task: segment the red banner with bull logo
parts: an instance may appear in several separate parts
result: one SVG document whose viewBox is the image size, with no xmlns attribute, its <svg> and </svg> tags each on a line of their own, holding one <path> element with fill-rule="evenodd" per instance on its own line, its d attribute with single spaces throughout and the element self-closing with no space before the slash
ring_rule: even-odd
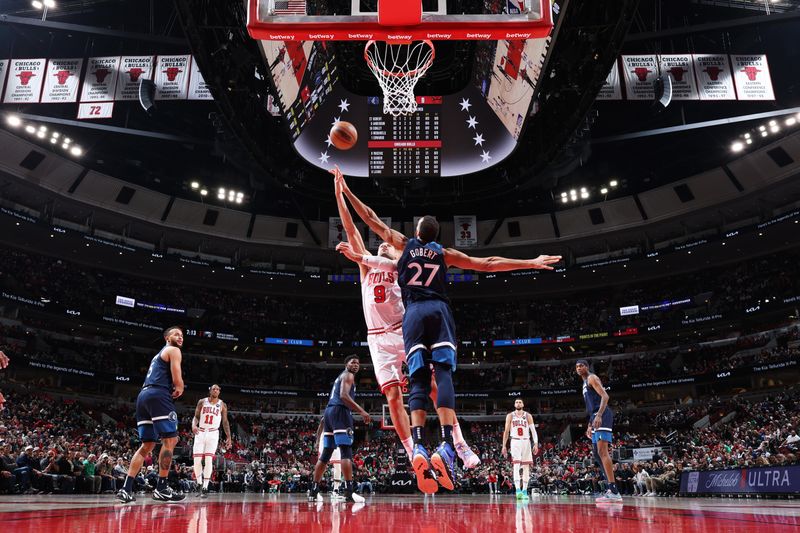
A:
<svg viewBox="0 0 800 533">
<path fill-rule="evenodd" d="M 659 55 L 659 64 L 662 75 L 669 76 L 672 86 L 672 100 L 698 100 L 700 98 L 695 77 L 694 68 L 694 62 L 691 54 L 676 54 L 672 55 Z"/>
<path fill-rule="evenodd" d="M 731 55 L 731 61 L 733 73 L 738 99 L 747 101 L 756 100 L 775 100 L 767 59 L 765 55 Z"/>
<path fill-rule="evenodd" d="M 66 103 L 75 102 L 77 99 L 81 68 L 83 64 L 83 58 L 74 58 L 70 59 L 49 59 L 48 64 L 47 71 L 44 82 L 44 88 L 41 99 L 41 103 Z"/>
<path fill-rule="evenodd" d="M 7 85 L 4 98 L 4 103 L 39 103 L 41 92 L 44 80 L 45 69 L 47 61 L 44 57 L 37 59 L 15 59 L 10 62 Z"/>
<path fill-rule="evenodd" d="M 119 55 L 108 57 L 96 57 L 88 59 L 81 96 L 81 102 L 90 102 L 113 101 L 117 82 L 120 59 Z"/>
<path fill-rule="evenodd" d="M 729 60 L 727 55 L 711 54 L 694 54 L 695 70 L 698 82 L 700 98 L 702 100 L 736 100 L 736 92 L 734 88 L 733 79 Z"/>
<path fill-rule="evenodd" d="M 180 100 L 187 99 L 191 55 L 176 55 L 174 56 L 159 56 L 155 72 L 154 80 L 156 87 L 155 100 Z"/>
<path fill-rule="evenodd" d="M 138 100 L 140 80 L 145 79 L 152 79 L 154 59 L 153 56 L 123 56 L 121 60 L 119 76 L 114 100 Z"/>
</svg>

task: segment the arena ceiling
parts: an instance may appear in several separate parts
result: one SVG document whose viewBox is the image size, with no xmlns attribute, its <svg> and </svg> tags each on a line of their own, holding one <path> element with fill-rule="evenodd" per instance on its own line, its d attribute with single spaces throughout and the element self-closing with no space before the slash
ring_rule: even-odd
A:
<svg viewBox="0 0 800 533">
<path fill-rule="evenodd" d="M 463 177 L 432 180 L 363 179 L 352 186 L 384 214 L 401 220 L 424 209 L 440 216 L 469 213 L 485 218 L 551 212 L 561 208 L 560 192 L 587 186 L 593 193 L 588 203 L 635 193 L 721 165 L 737 156 L 729 150 L 733 139 L 765 122 L 761 119 L 692 129 L 664 135 L 642 135 L 651 130 L 800 107 L 800 78 L 796 37 L 800 21 L 800 1 L 648 0 L 604 3 L 585 0 L 561 0 L 558 34 L 540 89 L 540 112 L 528 124 L 519 149 L 509 159 L 485 172 Z M 264 63 L 244 29 L 240 1 L 178 0 L 174 2 L 131 0 L 59 0 L 44 23 L 37 22 L 41 15 L 27 0 L 5 0 L 0 9 L 0 57 L 85 57 L 118 54 L 194 53 L 217 97 L 216 102 L 182 102 L 159 105 L 148 114 L 137 103 L 121 104 L 107 124 L 128 130 L 124 134 L 63 124 L 57 126 L 86 148 L 80 163 L 108 174 L 175 196 L 200 200 L 191 183 L 196 180 L 212 189 L 221 186 L 245 192 L 246 200 L 239 208 L 257 213 L 322 220 L 335 212 L 328 175 L 303 163 L 291 147 L 284 123 L 263 111 L 269 86 L 252 74 Z M 622 53 L 766 53 L 769 59 L 776 96 L 775 102 L 673 102 L 667 109 L 641 102 L 593 102 L 593 97 L 614 57 Z M 19 106 L 1 104 L 2 111 L 73 121 L 75 107 L 46 104 Z M 614 179 L 619 187 L 602 196 L 598 191 Z M 432 80 L 423 90 L 435 93 L 439 89 Z M 447 79 L 446 66 L 436 79 Z"/>
</svg>

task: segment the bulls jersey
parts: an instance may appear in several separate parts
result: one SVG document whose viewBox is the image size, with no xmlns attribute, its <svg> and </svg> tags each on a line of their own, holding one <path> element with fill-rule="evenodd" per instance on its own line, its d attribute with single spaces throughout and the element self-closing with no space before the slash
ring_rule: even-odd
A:
<svg viewBox="0 0 800 533">
<path fill-rule="evenodd" d="M 342 400 L 340 396 L 342 379 L 350 372 L 346 370 L 340 374 L 335 381 L 332 388 L 327 406 L 328 407 L 338 406 L 350 409 Z M 354 382 L 350 389 L 349 394 L 350 398 L 354 400 L 355 398 L 356 386 Z"/>
<path fill-rule="evenodd" d="M 369 334 L 383 333 L 388 330 L 401 325 L 404 312 L 401 290 L 397 282 L 398 272 L 387 272 L 377 269 L 370 269 L 361 281 L 362 301 L 365 319 Z"/>
<path fill-rule="evenodd" d="M 165 346 L 152 360 L 144 382 L 143 386 L 156 386 L 165 388 L 171 392 L 173 388 L 173 384 L 170 366 L 170 363 L 165 361 L 161 358 L 161 354 L 167 346 Z"/>
<path fill-rule="evenodd" d="M 530 440 L 530 427 L 527 413 L 523 411 L 521 416 L 517 415 L 516 409 L 512 414 L 511 427 L 511 437 L 514 439 Z"/>
<path fill-rule="evenodd" d="M 221 399 L 214 403 L 210 402 L 208 397 L 204 398 L 201 410 L 198 427 L 205 430 L 215 430 L 219 429 L 222 417 L 221 413 L 222 403 Z"/>
<path fill-rule="evenodd" d="M 424 243 L 416 238 L 410 238 L 398 262 L 399 285 L 402 289 L 403 302 L 407 308 L 412 303 L 417 301 L 434 300 L 449 302 L 446 293 L 446 272 L 447 268 L 444 257 L 444 248 L 437 242 Z"/>
</svg>

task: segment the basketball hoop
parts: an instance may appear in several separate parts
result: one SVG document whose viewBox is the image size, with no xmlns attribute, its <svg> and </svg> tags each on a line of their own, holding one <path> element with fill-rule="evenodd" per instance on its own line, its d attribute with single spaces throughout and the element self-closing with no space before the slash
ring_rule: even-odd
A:
<svg viewBox="0 0 800 533">
<path fill-rule="evenodd" d="M 421 77 L 425 74 L 432 64 L 435 57 L 435 49 L 433 43 L 429 40 L 411 42 L 393 43 L 371 40 L 365 45 L 364 55 L 366 62 L 380 84 L 384 96 L 383 109 L 384 113 L 396 116 L 413 114 L 417 108 L 417 104 L 414 92 L 414 88 Z"/>
</svg>

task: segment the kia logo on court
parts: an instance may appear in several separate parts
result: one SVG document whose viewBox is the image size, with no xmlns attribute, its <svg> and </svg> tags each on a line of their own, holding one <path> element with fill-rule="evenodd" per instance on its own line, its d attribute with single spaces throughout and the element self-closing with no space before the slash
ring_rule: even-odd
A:
<svg viewBox="0 0 800 533">
<path fill-rule="evenodd" d="M 65 84 L 67 80 L 71 75 L 70 71 L 66 70 L 59 70 L 61 71 L 57 71 L 54 75 L 57 79 L 59 85 L 63 85 Z"/>
<path fill-rule="evenodd" d="M 744 72 L 750 81 L 756 81 L 757 75 L 757 74 L 761 72 L 757 67 L 753 66 L 747 66 L 743 68 L 741 72 Z"/>
<path fill-rule="evenodd" d="M 21 71 L 20 73 L 15 76 L 19 77 L 22 85 L 28 85 L 29 81 L 36 75 L 31 71 Z"/>
<path fill-rule="evenodd" d="M 681 67 L 672 67 L 669 71 L 675 80 L 679 82 L 683 81 L 683 77 L 684 73 L 688 72 L 687 70 Z"/>
<path fill-rule="evenodd" d="M 394 486 L 410 486 L 412 482 L 412 480 L 408 479 L 406 480 L 392 480 L 391 484 Z"/>
<path fill-rule="evenodd" d="M 106 68 L 98 68 L 94 73 L 95 76 L 98 83 L 104 83 L 104 81 L 107 76 L 110 72 L 110 70 Z"/>
<path fill-rule="evenodd" d="M 636 67 L 633 71 L 634 73 L 637 77 L 639 81 L 643 82 L 647 80 L 647 74 L 653 71 L 645 67 Z"/>
<path fill-rule="evenodd" d="M 128 71 L 128 73 L 132 82 L 136 82 L 144 71 L 143 69 L 136 67 L 134 67 Z"/>
<path fill-rule="evenodd" d="M 703 71 L 707 73 L 712 81 L 717 81 L 720 73 L 724 71 L 720 67 L 714 66 L 709 66 Z"/>
</svg>

